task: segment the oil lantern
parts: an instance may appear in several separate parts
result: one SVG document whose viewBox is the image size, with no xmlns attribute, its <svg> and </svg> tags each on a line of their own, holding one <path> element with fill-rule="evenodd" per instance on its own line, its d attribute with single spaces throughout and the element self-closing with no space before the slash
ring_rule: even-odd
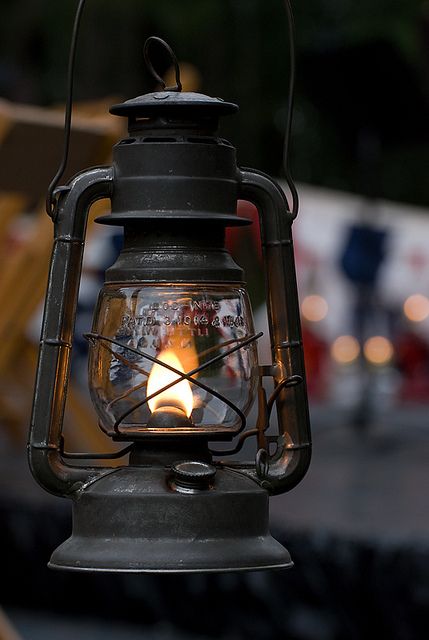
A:
<svg viewBox="0 0 429 640">
<path fill-rule="evenodd" d="M 291 565 L 290 554 L 268 533 L 268 496 L 291 490 L 303 477 L 310 462 L 310 434 L 291 228 L 294 218 L 281 187 L 263 172 L 237 167 L 235 148 L 218 134 L 219 119 L 237 111 L 237 105 L 198 93 L 182 92 L 177 66 L 177 85 L 112 106 L 111 113 L 128 119 L 128 136 L 114 147 L 112 166 L 87 169 L 55 192 L 53 214 L 55 235 L 45 307 L 29 444 L 30 469 L 43 489 L 73 501 L 73 533 L 52 555 L 50 567 L 74 570 L 126 572 L 202 572 L 281 568 Z M 89 334 L 89 388 L 101 429 L 115 441 L 126 443 L 116 456 L 124 456 L 122 466 L 109 466 L 109 455 L 95 454 L 91 458 L 106 458 L 102 466 L 70 459 L 63 446 L 62 428 L 88 210 L 94 200 L 110 197 L 112 210 L 97 222 L 124 227 L 124 247 L 114 264 L 107 271 Z M 257 342 L 244 274 L 225 248 L 225 228 L 248 223 L 237 215 L 237 199 L 252 201 L 259 210 L 272 355 L 272 363 L 258 363 Z M 250 436 L 256 441 L 254 461 L 247 463 L 230 459 Z M 274 391 L 268 399 L 262 383 L 265 377 L 274 380 Z M 247 417 L 253 403 L 258 403 L 258 418 L 249 426 Z M 268 434 L 273 406 L 277 413 L 277 433 Z"/>
</svg>

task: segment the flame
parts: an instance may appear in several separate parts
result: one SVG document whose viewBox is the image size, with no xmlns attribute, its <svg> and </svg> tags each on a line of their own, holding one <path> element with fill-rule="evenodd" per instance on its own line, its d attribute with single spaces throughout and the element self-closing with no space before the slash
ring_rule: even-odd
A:
<svg viewBox="0 0 429 640">
<path fill-rule="evenodd" d="M 182 409 L 189 418 L 193 409 L 193 396 L 190 383 L 186 380 L 181 380 L 170 388 L 156 396 L 148 402 L 149 408 L 153 412 L 161 407 L 172 406 Z M 147 396 L 151 395 L 160 389 L 180 378 L 177 374 L 154 362 L 148 379 L 147 390 Z M 178 357 L 172 349 L 165 349 L 158 355 L 157 359 L 173 367 L 178 371 L 186 373 Z"/>
</svg>

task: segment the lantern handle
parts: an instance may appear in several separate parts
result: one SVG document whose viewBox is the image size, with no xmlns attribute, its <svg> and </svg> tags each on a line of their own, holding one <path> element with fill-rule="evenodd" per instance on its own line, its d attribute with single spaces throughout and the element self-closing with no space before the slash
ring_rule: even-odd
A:
<svg viewBox="0 0 429 640">
<path fill-rule="evenodd" d="M 113 168 L 98 167 L 78 174 L 67 187 L 62 187 L 55 192 L 54 243 L 52 252 L 42 329 L 28 447 L 29 464 L 35 478 L 44 489 L 56 495 L 66 495 L 106 470 L 99 468 L 82 468 L 65 464 L 61 456 L 62 444 L 62 427 L 70 369 L 70 355 L 74 332 L 74 322 L 78 297 L 88 213 L 90 206 L 97 200 L 111 195 L 113 176 Z"/>
<path fill-rule="evenodd" d="M 182 92 L 182 86 L 180 78 L 180 67 L 176 56 L 170 45 L 163 39 L 157 36 L 151 36 L 145 41 L 144 48 L 144 60 L 148 70 L 152 76 L 161 86 L 163 90 L 167 91 L 178 92 Z M 175 70 L 175 77 L 176 83 L 174 86 L 166 87 L 166 84 L 162 77 L 157 73 L 150 58 L 149 53 L 150 45 L 155 42 L 162 46 L 166 50 L 170 57 Z"/>
<path fill-rule="evenodd" d="M 57 210 L 54 195 L 59 193 L 56 188 L 66 169 L 69 155 L 73 102 L 74 78 L 74 71 L 76 59 L 77 43 L 83 10 L 85 6 L 86 0 L 79 0 L 75 15 L 71 39 L 68 64 L 67 79 L 67 95 L 65 108 L 64 129 L 63 154 L 58 168 L 48 187 L 46 199 L 46 212 L 53 220 Z"/>
<path fill-rule="evenodd" d="M 289 81 L 287 102 L 286 115 L 285 130 L 282 161 L 285 178 L 289 188 L 292 200 L 291 212 L 295 218 L 298 213 L 299 205 L 299 197 L 289 166 L 289 154 L 292 125 L 293 108 L 294 104 L 295 82 L 296 63 L 295 46 L 295 27 L 292 6 L 290 0 L 284 0 L 285 11 L 286 10 L 288 30 L 289 54 Z"/>
<path fill-rule="evenodd" d="M 261 238 L 265 267 L 267 305 L 273 364 L 271 368 L 276 388 L 274 398 L 277 410 L 278 423 L 277 450 L 272 454 L 263 448 L 257 453 L 256 468 L 248 465 L 234 465 L 235 469 L 249 475 L 272 494 L 282 493 L 291 489 L 303 478 L 309 466 L 311 454 L 311 439 L 299 310 L 291 227 L 295 216 L 289 209 L 286 198 L 280 186 L 266 174 L 252 169 L 244 169 L 239 172 L 239 198 L 250 201 L 257 206 L 260 218 Z M 297 379 L 297 375 L 303 380 L 300 384 L 284 385 L 283 380 Z"/>
</svg>

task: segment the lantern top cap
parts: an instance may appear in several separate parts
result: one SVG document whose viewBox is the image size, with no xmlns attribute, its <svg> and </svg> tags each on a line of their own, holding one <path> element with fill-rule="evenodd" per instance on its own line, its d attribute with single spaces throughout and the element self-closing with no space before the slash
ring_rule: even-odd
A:
<svg viewBox="0 0 429 640">
<path fill-rule="evenodd" d="M 110 113 L 121 116 L 125 116 L 131 119 L 164 117 L 185 119 L 189 118 L 196 119 L 216 118 L 238 111 L 238 106 L 222 99 L 208 96 L 200 93 L 190 92 L 182 92 L 182 84 L 180 78 L 180 67 L 175 53 L 166 41 L 156 36 L 151 36 L 146 41 L 144 47 L 144 59 L 149 72 L 162 90 L 142 95 L 111 107 Z M 175 72 L 175 85 L 167 87 L 162 77 L 155 69 L 150 53 L 154 45 L 161 48 L 169 57 Z"/>
<path fill-rule="evenodd" d="M 145 94 L 126 101 L 120 104 L 113 105 L 110 109 L 110 113 L 114 115 L 130 117 L 134 118 L 139 117 L 171 116 L 216 117 L 234 113 L 238 111 L 238 106 L 233 103 L 224 101 L 220 98 L 211 97 L 200 93 L 169 91 L 164 90 Z"/>
</svg>

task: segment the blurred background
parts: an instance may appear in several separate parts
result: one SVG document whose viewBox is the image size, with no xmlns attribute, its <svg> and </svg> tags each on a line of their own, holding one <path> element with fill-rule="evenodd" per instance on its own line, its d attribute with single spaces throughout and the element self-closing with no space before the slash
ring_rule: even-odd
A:
<svg viewBox="0 0 429 640">
<path fill-rule="evenodd" d="M 301 196 L 301 210 L 294 227 L 296 255 L 314 443 L 314 459 L 308 475 L 292 493 L 271 500 L 273 533 L 291 550 L 296 566 L 289 572 L 177 577 L 78 576 L 51 572 L 44 568 L 51 552 L 70 532 L 70 505 L 41 492 L 27 470 L 25 452 L 41 314 L 53 227 L 44 210 L 45 191 L 61 157 L 67 59 L 76 1 L 2 0 L 0 30 L 0 456 L 0 497 L 3 574 L 0 590 L 0 639 L 160 639 L 248 638 L 302 640 L 419 640 L 427 637 L 429 598 L 429 481 L 427 472 L 429 424 L 429 6 L 428 0 L 360 0 L 306 0 L 295 5 L 297 76 L 290 163 Z M 107 114 L 109 105 L 154 89 L 143 64 L 143 42 L 150 35 L 162 36 L 171 44 L 181 63 L 185 87 L 239 103 L 240 113 L 223 121 L 221 133 L 237 147 L 240 165 L 258 168 L 281 180 L 289 65 L 286 16 L 281 0 L 146 0 L 87 0 L 78 46 L 74 128 L 68 176 L 91 165 L 109 163 L 111 145 L 124 135 L 123 122 Z M 70 450 L 106 449 L 105 437 L 98 430 L 86 390 L 86 347 L 80 335 L 90 329 L 93 308 L 105 268 L 111 264 L 121 242 L 120 235 L 90 223 L 65 433 Z M 240 202 L 240 212 L 256 221 L 248 230 L 228 234 L 229 247 L 246 271 L 258 327 L 267 333 L 258 228 L 253 207 Z M 260 346 L 262 363 L 269 362 L 266 336 Z M 93 218 L 108 206 L 103 201 L 95 207 Z M 169 74 L 166 59 L 156 61 Z"/>
</svg>

